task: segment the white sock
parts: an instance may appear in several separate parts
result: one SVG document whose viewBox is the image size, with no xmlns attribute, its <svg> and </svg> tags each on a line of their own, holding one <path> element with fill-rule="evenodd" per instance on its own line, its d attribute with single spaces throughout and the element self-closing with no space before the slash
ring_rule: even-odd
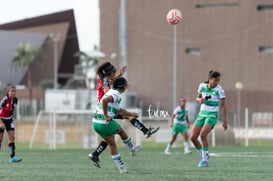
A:
<svg viewBox="0 0 273 181">
<path fill-rule="evenodd" d="M 209 155 L 208 151 L 203 151 L 202 149 L 202 161 L 208 161 L 208 153 Z"/>
<path fill-rule="evenodd" d="M 133 150 L 134 146 L 130 137 L 129 137 L 125 140 L 123 140 L 123 142 L 126 146 L 127 144 L 127 147 L 131 150 Z"/>
<path fill-rule="evenodd" d="M 189 143 L 188 142 L 184 142 L 184 151 L 189 151 Z"/>
<path fill-rule="evenodd" d="M 121 155 L 119 154 L 115 154 L 117 155 L 113 155 L 111 156 L 115 163 L 118 167 L 119 169 L 123 169 L 124 167 L 123 160 L 122 162 Z"/>
<path fill-rule="evenodd" d="M 171 148 L 172 145 L 169 143 L 168 142 L 166 149 L 165 150 L 166 152 L 170 152 Z"/>
<path fill-rule="evenodd" d="M 197 151 L 202 159 L 202 148 L 199 149 L 197 149 Z"/>
</svg>

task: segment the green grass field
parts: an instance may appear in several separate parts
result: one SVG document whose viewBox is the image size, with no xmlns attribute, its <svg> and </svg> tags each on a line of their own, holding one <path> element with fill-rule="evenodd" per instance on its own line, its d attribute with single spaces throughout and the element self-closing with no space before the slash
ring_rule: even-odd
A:
<svg viewBox="0 0 273 181">
<path fill-rule="evenodd" d="M 101 169 L 94 167 L 87 157 L 89 150 L 78 149 L 42 150 L 17 150 L 17 155 L 25 159 L 20 163 L 12 164 L 8 162 L 8 151 L 4 151 L 0 152 L 0 158 L 2 161 L 0 164 L 0 177 L 1 181 L 50 181 L 59 180 L 63 181 L 102 180 L 111 181 L 115 180 L 122 181 L 137 181 L 135 180 L 144 181 L 148 180 L 157 181 L 163 181 L 168 180 L 173 181 L 177 180 L 190 181 L 204 180 L 215 181 L 227 180 L 242 181 L 246 180 L 251 181 L 273 180 L 273 146 L 239 147 L 224 147 L 210 148 L 210 153 L 215 153 L 215 156 L 211 156 L 209 162 L 210 166 L 207 168 L 198 168 L 199 156 L 196 152 L 190 155 L 186 155 L 182 154 L 182 148 L 173 148 L 172 155 L 167 156 L 163 154 L 164 148 L 149 148 L 145 147 L 139 151 L 137 157 L 131 157 L 129 151 L 125 148 L 119 148 L 128 172 L 127 174 L 120 174 L 109 155 L 108 149 L 101 156 Z"/>
</svg>

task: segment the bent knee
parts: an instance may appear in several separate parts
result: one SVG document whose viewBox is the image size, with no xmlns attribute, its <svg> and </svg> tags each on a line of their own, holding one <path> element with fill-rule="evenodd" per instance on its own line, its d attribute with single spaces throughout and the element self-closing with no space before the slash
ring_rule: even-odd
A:
<svg viewBox="0 0 273 181">
<path fill-rule="evenodd" d="M 191 135 L 190 138 L 191 141 L 196 141 L 197 140 L 197 136 L 195 136 Z"/>
<path fill-rule="evenodd" d="M 200 134 L 201 141 L 202 140 L 206 140 L 207 138 L 207 134 Z"/>
</svg>

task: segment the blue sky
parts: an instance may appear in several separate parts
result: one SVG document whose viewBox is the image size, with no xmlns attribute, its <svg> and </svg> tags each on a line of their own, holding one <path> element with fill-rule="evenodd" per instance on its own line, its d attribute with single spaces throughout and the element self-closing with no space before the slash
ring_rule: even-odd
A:
<svg viewBox="0 0 273 181">
<path fill-rule="evenodd" d="M 48 14 L 64 10 L 70 9 L 74 9 L 77 29 L 78 34 L 79 38 L 80 49 L 84 51 L 91 51 L 95 45 L 99 45 L 99 7 L 98 0 L 43 0 L 45 1 L 37 0 L 0 0 L 1 4 L 0 9 L 0 24 L 32 17 L 42 15 Z"/>
</svg>

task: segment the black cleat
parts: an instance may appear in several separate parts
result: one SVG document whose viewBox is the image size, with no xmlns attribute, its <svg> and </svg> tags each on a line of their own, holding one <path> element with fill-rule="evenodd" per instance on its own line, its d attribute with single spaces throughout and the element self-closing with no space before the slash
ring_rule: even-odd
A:
<svg viewBox="0 0 273 181">
<path fill-rule="evenodd" d="M 88 156 L 88 158 L 92 161 L 94 166 L 98 168 L 102 168 L 101 167 L 99 163 L 100 163 L 99 157 L 95 156 L 94 155 L 90 153 Z"/>
<path fill-rule="evenodd" d="M 154 128 L 150 127 L 149 129 L 148 127 L 148 131 L 145 135 L 146 138 L 149 138 L 154 134 L 160 129 L 160 127 Z"/>
</svg>

